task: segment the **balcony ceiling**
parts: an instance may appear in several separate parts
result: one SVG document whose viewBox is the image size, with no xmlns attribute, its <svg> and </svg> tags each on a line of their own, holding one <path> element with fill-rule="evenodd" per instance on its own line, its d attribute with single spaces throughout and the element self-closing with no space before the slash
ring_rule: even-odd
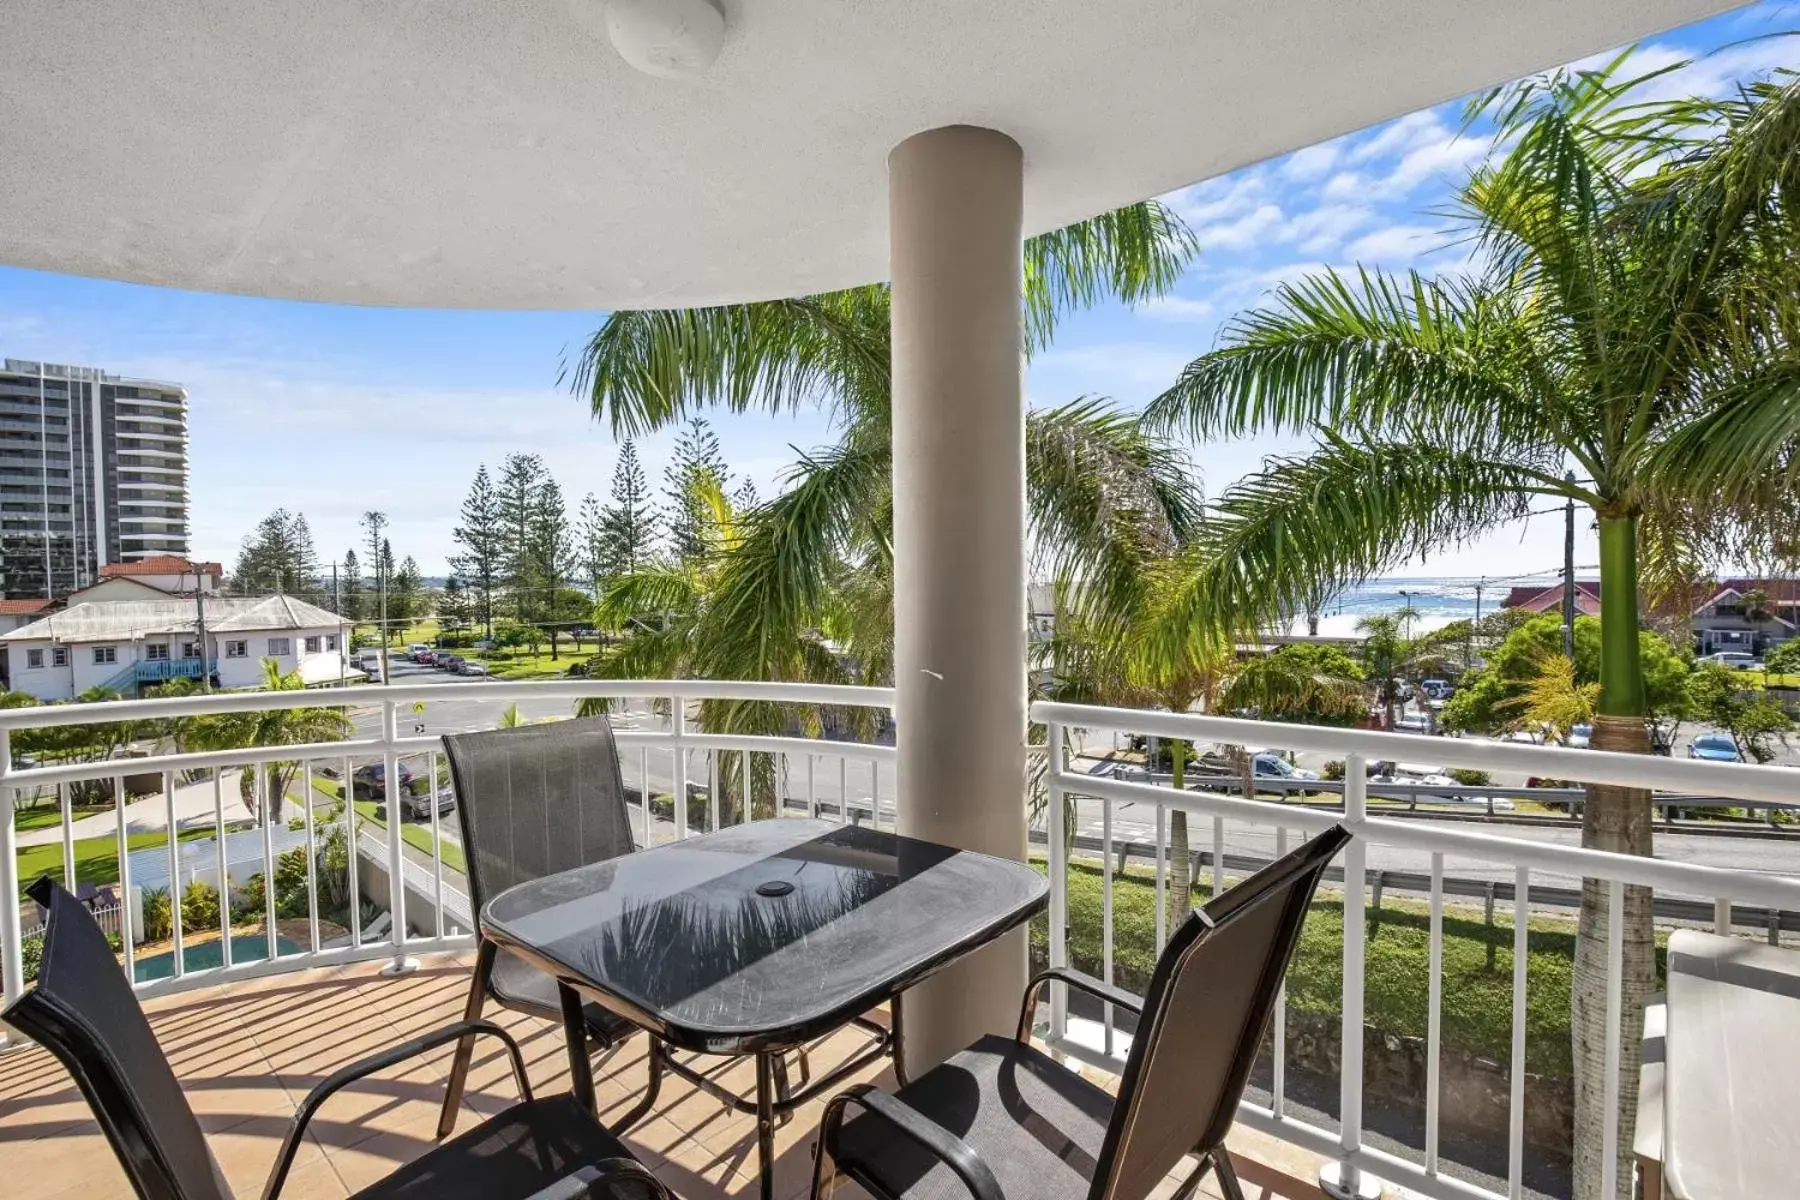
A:
<svg viewBox="0 0 1800 1200">
<path fill-rule="evenodd" d="M 601 0 L 307 0 L 27 0 L 7 7 L 7 58 L 0 83 L 0 263 L 180 287 L 362 304 L 513 308 L 689 305 L 771 297 L 882 279 L 887 267 L 885 154 L 899 139 L 932 126 L 968 122 L 1007 131 L 1026 149 L 1026 226 L 1039 232 L 1500 81 L 1733 7 L 1722 0 L 1387 0 L 1379 4 L 1318 0 L 1135 0 L 904 0 L 725 0 L 727 40 L 711 70 L 691 81 L 650 78 L 625 65 L 607 38 Z"/>
</svg>

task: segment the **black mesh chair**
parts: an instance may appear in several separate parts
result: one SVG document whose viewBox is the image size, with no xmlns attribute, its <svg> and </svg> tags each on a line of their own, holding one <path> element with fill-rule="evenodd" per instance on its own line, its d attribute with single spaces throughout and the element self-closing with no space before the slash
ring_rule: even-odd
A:
<svg viewBox="0 0 1800 1200">
<path fill-rule="evenodd" d="M 1144 999 L 1069 969 L 1052 969 L 1035 977 L 1027 991 L 1016 1037 L 989 1036 L 890 1095 L 866 1084 L 837 1095 L 827 1107 L 818 1144 L 813 1196 L 825 1196 L 840 1171 L 875 1195 L 906 1199 L 972 1196 L 980 1200 L 1142 1200 L 1191 1152 L 1201 1161 L 1176 1195 L 1187 1197 L 1211 1169 L 1229 1200 L 1243 1195 L 1224 1145 L 1318 880 L 1350 835 L 1338 825 L 1222 894 L 1182 923 L 1159 958 Z M 1067 983 L 1140 1017 L 1116 1099 L 1028 1044 L 1037 992 L 1052 980 Z"/>
<path fill-rule="evenodd" d="M 86 907 L 46 876 L 33 885 L 29 894 L 49 912 L 37 986 L 18 998 L 0 1017 L 45 1046 L 69 1070 L 141 1200 L 233 1200 L 192 1110 L 97 922 Z M 459 1200 L 674 1200 L 670 1192 L 570 1096 L 533 1099 L 518 1045 L 503 1029 L 484 1021 L 456 1023 L 339 1070 L 312 1089 L 300 1106 L 273 1165 L 262 1200 L 276 1200 L 312 1117 L 330 1096 L 347 1084 L 467 1036 L 494 1036 L 506 1045 L 523 1100 L 356 1194 L 355 1200 Z"/>
<path fill-rule="evenodd" d="M 471 908 L 477 920 L 488 899 L 514 885 L 630 853 L 634 847 L 615 740 L 609 720 L 602 716 L 442 737 L 457 799 Z M 478 1019 L 486 1001 L 560 1022 L 563 1014 L 555 979 L 482 938 L 464 1018 Z M 613 1049 L 637 1030 L 635 1026 L 594 1003 L 581 1008 L 590 1043 L 602 1051 Z M 457 1046 L 438 1132 L 444 1138 L 453 1129 L 473 1051 L 473 1039 L 467 1039 Z"/>
</svg>

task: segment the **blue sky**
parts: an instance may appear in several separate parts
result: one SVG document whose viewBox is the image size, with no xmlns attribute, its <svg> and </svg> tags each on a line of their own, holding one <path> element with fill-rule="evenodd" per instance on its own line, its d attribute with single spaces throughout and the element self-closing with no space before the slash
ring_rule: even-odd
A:
<svg viewBox="0 0 1800 1200">
<path fill-rule="evenodd" d="M 356 516 L 372 506 L 389 512 L 396 554 L 413 554 L 427 574 L 444 571 L 457 507 L 477 467 L 517 450 L 542 453 L 573 505 L 587 490 L 605 495 L 616 455 L 614 440 L 557 381 L 561 364 L 598 325 L 598 313 L 517 313 L 369 309 L 192 293 L 0 268 L 0 356 L 103 366 L 112 371 L 180 382 L 190 390 L 193 552 L 230 563 L 243 536 L 260 516 L 279 505 L 306 513 L 326 561 L 359 542 Z M 1467 269 L 1467 255 L 1437 211 L 1492 142 L 1482 129 L 1461 130 L 1461 105 L 1453 102 L 1222 176 L 1164 197 L 1195 227 L 1203 252 L 1170 296 L 1133 310 L 1115 304 L 1074 316 L 1028 370 L 1027 395 L 1037 408 L 1098 394 L 1135 408 L 1165 387 L 1188 360 L 1214 345 L 1222 324 L 1279 283 L 1323 266 L 1362 264 L 1437 272 Z M 1800 63 L 1800 45 L 1786 38 L 1733 44 L 1771 30 L 1800 28 L 1800 3 L 1769 1 L 1649 40 L 1642 47 L 1645 65 L 1705 54 L 1696 64 L 1659 82 L 1662 92 L 1718 94 L 1743 78 Z M 770 495 L 794 455 L 831 437 L 821 416 L 716 415 L 712 418 L 732 469 Z M 1505 575 L 1550 569 L 1560 560 L 1561 517 L 1544 516 L 1396 572 L 1413 575 Z M 1304 443 L 1262 439 L 1192 448 L 1208 493 L 1215 494 L 1270 454 L 1304 450 Z M 646 468 L 656 481 L 674 435 L 665 433 L 640 445 Z M 1578 561 L 1593 562 L 1592 536 L 1584 528 Z"/>
</svg>

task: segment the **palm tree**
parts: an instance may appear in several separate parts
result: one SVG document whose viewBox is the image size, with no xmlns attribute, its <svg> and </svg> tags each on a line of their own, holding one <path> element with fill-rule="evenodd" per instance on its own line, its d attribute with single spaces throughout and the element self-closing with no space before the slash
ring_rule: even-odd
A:
<svg viewBox="0 0 1800 1200">
<path fill-rule="evenodd" d="M 186 747 L 196 750 L 214 750 L 321 743 L 342 740 L 350 735 L 354 726 L 339 708 L 298 707 L 193 718 L 183 732 Z M 282 821 L 286 792 L 299 768 L 298 760 L 266 763 L 263 769 L 268 811 L 260 814 L 268 824 Z M 306 687 L 297 671 L 283 675 L 275 658 L 262 659 L 262 691 L 299 691 Z M 247 765 L 240 776 L 241 794 L 247 808 L 256 811 L 256 767 Z"/>
<path fill-rule="evenodd" d="M 1311 431 L 1319 444 L 1310 456 L 1275 460 L 1224 494 L 1166 637 L 1296 608 L 1320 578 L 1351 582 L 1522 518 L 1541 497 L 1587 505 L 1599 523 L 1603 648 L 1594 747 L 1648 753 L 1645 690 L 1638 655 L 1640 545 L 1659 546 L 1669 531 L 1708 521 L 1767 536 L 1753 517 L 1794 485 L 1800 429 L 1799 225 L 1793 219 L 1800 160 L 1800 81 L 1751 89 L 1733 104 L 1632 105 L 1625 56 L 1599 70 L 1543 76 L 1480 98 L 1470 114 L 1493 116 L 1503 154 L 1474 173 L 1457 200 L 1482 268 L 1472 278 L 1326 272 L 1278 291 L 1273 305 L 1240 316 L 1224 333 L 1221 348 L 1194 361 L 1148 413 L 1152 428 L 1208 439 L 1260 431 Z M 1577 1074 L 1576 1197 L 1600 1194 L 1607 916 L 1604 886 L 1585 884 L 1572 1008 Z M 1644 791 L 1591 786 L 1584 809 L 1583 845 L 1632 854 L 1651 853 L 1650 807 Z M 1652 978 L 1650 895 L 1627 889 L 1624 1045 L 1634 1054 Z M 1620 1071 L 1623 1112 L 1636 1106 L 1636 1061 Z"/>
<path fill-rule="evenodd" d="M 620 436 L 660 429 L 704 407 L 781 412 L 822 406 L 831 416 L 839 441 L 802 457 L 781 495 L 739 518 L 733 543 L 711 572 L 705 618 L 663 640 L 685 642 L 684 659 L 696 670 L 720 678 L 888 682 L 892 659 L 890 290 L 873 285 L 794 299 L 692 310 L 622 311 L 609 316 L 573 364 L 572 385 Z M 1029 416 L 1027 431 L 1028 508 L 1039 570 L 1090 585 L 1096 594 L 1125 587 L 1140 526 L 1192 526 L 1199 506 L 1186 475 L 1171 465 L 1167 444 L 1091 399 Z M 1179 219 L 1156 203 L 1144 203 L 1029 240 L 1025 246 L 1024 322 L 1030 347 L 1046 344 L 1061 313 L 1111 297 L 1135 302 L 1171 287 L 1195 249 L 1191 235 Z"/>
<path fill-rule="evenodd" d="M 1363 639 L 1358 651 L 1368 682 L 1375 690 L 1375 699 L 1383 708 L 1386 729 L 1395 729 L 1401 685 L 1442 666 L 1450 657 L 1441 639 L 1431 634 L 1409 637 L 1406 632 L 1412 609 L 1408 607 L 1395 614 L 1364 617 L 1357 622 L 1356 632 Z"/>
</svg>

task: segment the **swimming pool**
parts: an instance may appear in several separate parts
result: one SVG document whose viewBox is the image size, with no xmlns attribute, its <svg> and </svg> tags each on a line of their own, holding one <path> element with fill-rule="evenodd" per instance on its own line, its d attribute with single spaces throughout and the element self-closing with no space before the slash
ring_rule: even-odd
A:
<svg viewBox="0 0 1800 1200">
<path fill-rule="evenodd" d="M 189 972 L 220 967 L 223 963 L 222 941 L 217 938 L 203 943 L 183 947 L 184 970 Z M 174 973 L 174 951 L 134 959 L 134 976 L 139 983 L 171 978 Z M 265 960 L 268 956 L 268 939 L 264 934 L 237 934 L 231 938 L 232 962 L 236 964 Z M 276 942 L 278 956 L 299 953 L 304 947 L 278 934 Z"/>
</svg>

